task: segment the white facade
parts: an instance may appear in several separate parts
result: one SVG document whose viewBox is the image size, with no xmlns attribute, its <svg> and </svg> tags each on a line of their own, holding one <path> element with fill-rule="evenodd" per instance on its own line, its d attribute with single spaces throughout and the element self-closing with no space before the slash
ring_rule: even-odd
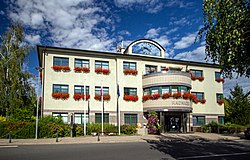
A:
<svg viewBox="0 0 250 160">
<path fill-rule="evenodd" d="M 110 101 L 104 101 L 104 112 L 109 114 L 108 118 L 109 123 L 117 124 L 118 106 L 120 107 L 121 115 L 120 120 L 123 125 L 125 122 L 124 114 L 137 116 L 137 123 L 146 123 L 143 114 L 149 111 L 146 107 L 152 108 L 159 103 L 158 110 L 161 105 L 162 110 L 159 112 L 167 112 L 168 108 L 163 107 L 165 103 L 174 104 L 178 107 L 178 104 L 184 104 L 181 102 L 171 102 L 174 101 L 185 101 L 181 98 L 176 100 L 172 97 L 165 101 L 161 98 L 154 100 L 142 101 L 143 91 L 148 84 L 152 86 L 152 83 L 159 83 L 158 86 L 162 86 L 165 84 L 172 84 L 176 86 L 187 83 L 190 87 L 192 92 L 202 92 L 206 100 L 205 104 L 199 103 L 196 104 L 189 100 L 188 101 L 191 111 L 187 113 L 188 118 L 187 125 L 188 126 L 192 126 L 192 116 L 204 116 L 206 124 L 211 121 L 218 121 L 218 117 L 224 117 L 224 105 L 217 104 L 217 98 L 216 94 L 223 94 L 223 83 L 215 81 L 215 72 L 220 72 L 220 68 L 216 65 L 203 63 L 164 59 L 162 56 L 163 51 L 161 47 L 159 56 L 136 54 L 132 53 L 131 45 L 126 49 L 124 53 L 116 53 L 82 50 L 68 49 L 52 47 L 38 46 L 39 63 L 42 68 L 42 111 L 43 115 L 61 114 L 68 115 L 72 114 L 83 113 L 84 104 L 89 115 L 89 122 L 96 122 L 96 113 L 101 113 L 102 106 L 102 102 L 94 99 L 95 93 L 95 87 L 109 87 Z M 84 85 L 89 86 L 90 99 L 85 104 L 83 100 L 76 101 L 73 97 L 75 85 Z M 61 85 L 67 85 L 68 87 L 69 98 L 65 100 L 52 98 L 53 86 L 54 84 Z M 70 71 L 56 71 L 52 68 L 54 64 L 53 60 L 56 57 L 68 58 L 68 66 L 70 67 Z M 89 73 L 77 73 L 74 71 L 76 59 L 83 59 L 89 61 Z M 137 90 L 138 101 L 135 102 L 123 100 L 124 92 L 124 87 L 131 88 L 136 88 Z M 108 63 L 110 74 L 106 75 L 102 74 L 97 74 L 95 71 L 95 65 L 96 61 L 104 61 Z M 137 75 L 126 75 L 123 73 L 124 69 L 124 62 L 132 62 L 136 64 Z M 185 71 L 187 70 L 197 70 L 202 71 L 204 79 L 203 81 L 195 80 L 196 81 L 191 80 L 191 75 Z M 161 67 L 178 67 L 182 68 L 182 72 L 174 74 L 166 73 L 161 72 Z M 148 65 L 157 66 L 157 74 L 148 76 L 147 78 L 145 66 Z M 117 84 L 119 84 L 120 97 L 117 100 Z M 152 42 L 153 46 L 156 44 L 149 40 L 147 43 Z M 187 131 L 191 130 L 187 127 Z M 68 122 L 71 120 L 68 117 Z"/>
</svg>

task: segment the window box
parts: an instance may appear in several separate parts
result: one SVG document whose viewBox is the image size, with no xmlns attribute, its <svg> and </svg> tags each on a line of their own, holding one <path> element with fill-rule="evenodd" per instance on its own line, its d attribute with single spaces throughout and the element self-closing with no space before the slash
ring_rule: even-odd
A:
<svg viewBox="0 0 250 160">
<path fill-rule="evenodd" d="M 95 71 L 97 74 L 101 74 L 102 73 L 106 75 L 108 75 L 110 72 L 110 70 L 108 69 L 96 68 Z"/>
<path fill-rule="evenodd" d="M 224 100 L 219 100 L 216 102 L 220 105 L 224 104 Z"/>
<path fill-rule="evenodd" d="M 199 77 L 199 79 L 198 77 L 199 81 L 203 81 L 204 79 L 204 77 Z"/>
<path fill-rule="evenodd" d="M 69 94 L 67 93 L 58 92 L 56 93 L 52 93 L 52 97 L 55 99 L 61 99 L 65 100 L 69 98 Z"/>
<path fill-rule="evenodd" d="M 206 102 L 206 101 L 207 100 L 203 99 L 199 101 L 203 104 L 207 103 Z"/>
<path fill-rule="evenodd" d="M 74 70 L 76 72 L 81 72 L 82 71 L 81 67 L 75 67 Z"/>
<path fill-rule="evenodd" d="M 70 71 L 70 67 L 66 66 L 52 66 L 52 69 L 55 71 Z"/>
<path fill-rule="evenodd" d="M 90 71 L 90 69 L 86 67 L 76 67 L 74 68 L 75 72 L 80 72 L 89 73 Z"/>
<path fill-rule="evenodd" d="M 126 101 L 133 101 L 134 102 L 138 101 L 138 96 L 132 95 L 124 95 L 123 99 Z"/>
<path fill-rule="evenodd" d="M 197 79 L 195 75 L 191 74 L 191 79 L 194 81 Z"/>
<path fill-rule="evenodd" d="M 217 82 L 221 82 L 224 83 L 224 79 L 222 78 L 217 78 L 216 80 Z"/>
<path fill-rule="evenodd" d="M 149 94 L 147 95 L 145 95 L 142 97 L 143 101 L 146 101 L 150 99 L 151 97 L 151 95 Z"/>
<path fill-rule="evenodd" d="M 122 72 L 126 75 L 137 75 L 138 73 L 138 71 L 133 69 L 126 69 Z"/>
<path fill-rule="evenodd" d="M 190 92 L 184 92 L 182 96 L 184 100 L 185 99 L 190 99 L 191 95 Z"/>
<path fill-rule="evenodd" d="M 166 99 L 170 97 L 171 97 L 171 93 L 165 93 L 163 94 L 162 95 L 162 99 Z"/>
<path fill-rule="evenodd" d="M 173 96 L 173 97 L 177 99 L 181 97 L 181 92 L 176 92 L 178 93 L 174 93 Z"/>
<path fill-rule="evenodd" d="M 103 96 L 103 100 L 107 100 L 106 101 L 110 100 L 110 95 L 108 94 L 104 94 Z M 101 96 L 102 95 L 96 94 L 94 98 L 95 99 L 101 101 Z"/>
<path fill-rule="evenodd" d="M 160 94 L 158 92 L 157 94 L 153 94 L 151 95 L 151 99 L 156 99 L 160 98 Z"/>
<path fill-rule="evenodd" d="M 163 70 L 161 71 L 168 71 L 170 69 L 166 67 L 165 67 L 161 69 Z"/>
<path fill-rule="evenodd" d="M 193 102 L 197 104 L 199 101 L 200 103 L 200 100 L 196 98 L 192 100 L 194 101 Z"/>
<path fill-rule="evenodd" d="M 78 101 L 81 99 L 85 100 L 84 99 L 84 95 L 82 94 L 74 94 L 73 98 Z M 91 97 L 89 96 L 91 95 L 87 94 L 86 99 L 87 100 Z"/>
</svg>

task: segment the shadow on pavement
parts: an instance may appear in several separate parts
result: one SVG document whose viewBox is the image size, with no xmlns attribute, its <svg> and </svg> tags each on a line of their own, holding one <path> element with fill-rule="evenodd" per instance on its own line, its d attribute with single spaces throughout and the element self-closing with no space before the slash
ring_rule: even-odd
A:
<svg viewBox="0 0 250 160">
<path fill-rule="evenodd" d="M 222 141 L 224 140 L 216 141 L 211 141 L 201 138 L 202 137 L 191 136 L 187 138 L 180 138 L 163 136 L 159 135 L 156 140 L 143 139 L 145 140 L 150 144 L 150 148 L 154 150 L 157 150 L 166 154 L 168 154 L 177 159 L 183 157 L 201 156 L 219 154 L 241 153 L 242 152 L 250 152 L 249 146 L 248 146 L 231 141 Z"/>
</svg>

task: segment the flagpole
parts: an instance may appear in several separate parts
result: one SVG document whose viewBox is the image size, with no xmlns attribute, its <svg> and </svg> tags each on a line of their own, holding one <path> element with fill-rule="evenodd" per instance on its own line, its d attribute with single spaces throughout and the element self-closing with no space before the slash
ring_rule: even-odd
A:
<svg viewBox="0 0 250 160">
<path fill-rule="evenodd" d="M 86 136 L 86 95 L 87 97 L 86 92 L 86 79 L 84 79 L 84 136 Z"/>
<path fill-rule="evenodd" d="M 117 99 L 117 103 L 118 107 L 117 105 L 118 109 L 118 133 L 120 136 L 120 131 L 121 133 L 120 128 L 120 112 L 119 99 L 120 95 L 119 84 L 117 86 L 117 97 L 118 95 Z"/>
<path fill-rule="evenodd" d="M 103 108 L 104 108 L 103 105 L 104 105 L 103 100 L 103 91 L 102 80 L 101 83 L 101 96 L 102 110 L 102 136 L 103 134 L 103 128 L 104 118 L 104 114 L 103 111 L 104 113 Z"/>
</svg>

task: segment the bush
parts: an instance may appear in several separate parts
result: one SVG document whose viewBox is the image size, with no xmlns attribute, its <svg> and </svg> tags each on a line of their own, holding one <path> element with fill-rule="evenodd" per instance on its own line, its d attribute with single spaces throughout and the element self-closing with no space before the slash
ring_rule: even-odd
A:
<svg viewBox="0 0 250 160">
<path fill-rule="evenodd" d="M 88 123 L 87 126 L 87 135 L 92 135 L 90 134 L 94 132 L 98 133 L 96 132 L 101 132 L 101 128 L 102 124 L 100 123 Z M 111 132 L 109 133 L 113 132 L 117 132 L 117 126 L 116 126 L 112 124 L 104 123 L 103 129 L 104 127 L 104 132 Z"/>
<path fill-rule="evenodd" d="M 206 125 L 202 126 L 203 130 L 203 132 L 219 133 L 239 133 L 244 131 L 244 127 L 240 125 L 228 123 L 224 124 L 226 125 L 215 123 L 217 122 L 212 122 Z"/>
<path fill-rule="evenodd" d="M 133 135 L 137 133 L 136 126 L 132 125 L 122 125 L 121 128 L 121 133 L 128 135 Z"/>
</svg>

